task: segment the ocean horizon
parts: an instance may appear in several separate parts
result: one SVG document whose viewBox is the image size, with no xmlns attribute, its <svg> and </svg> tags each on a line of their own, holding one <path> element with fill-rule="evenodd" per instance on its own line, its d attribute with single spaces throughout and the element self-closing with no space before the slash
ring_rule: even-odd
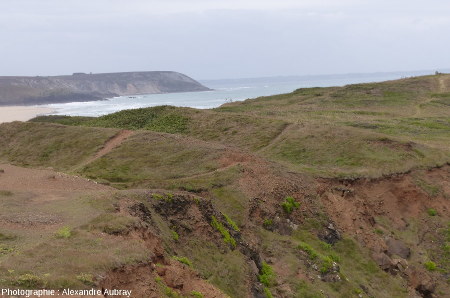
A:
<svg viewBox="0 0 450 298">
<path fill-rule="evenodd" d="M 382 73 L 364 73 L 299 76 L 285 76 L 252 78 L 205 80 L 197 80 L 202 84 L 212 89 L 210 91 L 136 95 L 115 97 L 100 101 L 79 102 L 43 105 L 41 106 L 51 108 L 53 112 L 44 115 L 91 116 L 99 116 L 127 109 L 133 109 L 164 105 L 202 109 L 216 108 L 228 102 L 241 101 L 252 98 L 288 93 L 300 88 L 341 86 L 360 83 L 379 82 L 415 76 L 434 74 L 434 70 L 418 71 L 388 72 Z"/>
</svg>

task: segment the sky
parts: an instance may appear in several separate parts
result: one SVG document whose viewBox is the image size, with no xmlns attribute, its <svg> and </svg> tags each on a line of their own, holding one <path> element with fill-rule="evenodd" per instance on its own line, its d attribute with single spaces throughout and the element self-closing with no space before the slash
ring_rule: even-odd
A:
<svg viewBox="0 0 450 298">
<path fill-rule="evenodd" d="M 275 0 L 49 0 L 0 0 L 0 75 L 56 75 L 84 72 L 100 73 L 105 72 L 170 70 L 182 72 L 196 79 L 209 79 L 377 72 L 450 69 L 450 1 L 446 0 Z"/>
</svg>

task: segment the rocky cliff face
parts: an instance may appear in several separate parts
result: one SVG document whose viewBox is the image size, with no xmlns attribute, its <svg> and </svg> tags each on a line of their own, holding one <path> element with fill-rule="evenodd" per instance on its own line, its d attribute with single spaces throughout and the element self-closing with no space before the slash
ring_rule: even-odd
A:
<svg viewBox="0 0 450 298">
<path fill-rule="evenodd" d="M 205 91 L 209 89 L 186 75 L 180 73 L 168 71 L 153 71 L 149 72 L 135 72 L 92 74 L 76 73 L 70 76 L 34 77 L 0 77 L 0 105 L 28 105 L 50 103 L 57 103 L 81 101 L 101 100 L 109 97 L 125 95 L 147 94 L 181 92 Z"/>
</svg>

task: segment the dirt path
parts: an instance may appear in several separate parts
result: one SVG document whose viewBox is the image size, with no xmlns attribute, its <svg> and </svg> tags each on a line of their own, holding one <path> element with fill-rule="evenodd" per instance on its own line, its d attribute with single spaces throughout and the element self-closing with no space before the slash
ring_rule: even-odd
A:
<svg viewBox="0 0 450 298">
<path fill-rule="evenodd" d="M 439 80 L 439 92 L 446 92 L 447 90 L 446 81 L 445 83 L 444 77 L 440 77 Z"/>
<path fill-rule="evenodd" d="M 279 141 L 285 134 L 294 124 L 290 123 L 291 124 L 287 124 L 276 137 L 271 140 L 268 144 L 257 151 L 258 152 L 260 152 L 271 146 Z"/>
<path fill-rule="evenodd" d="M 424 106 L 433 101 L 433 99 L 430 95 L 429 97 L 425 97 L 415 106 L 415 110 L 416 110 L 413 116 L 414 117 L 419 117 L 422 113 L 422 106 Z M 439 79 L 438 77 L 438 85 L 437 92 L 442 93 L 446 92 L 447 90 L 447 85 L 444 77 L 440 77 Z"/>
<path fill-rule="evenodd" d="M 80 165 L 76 167 L 76 169 L 80 169 L 98 159 L 109 153 L 115 148 L 122 144 L 127 138 L 134 134 L 134 131 L 128 130 L 122 130 L 117 134 L 106 142 L 101 150 L 100 150 L 91 158 L 84 162 Z"/>
<path fill-rule="evenodd" d="M 3 170 L 0 174 L 0 190 L 17 191 L 29 191 L 33 192 L 37 191 L 49 195 L 53 192 L 68 192 L 98 190 L 107 190 L 112 188 L 102 185 L 84 178 L 69 175 L 51 170 L 34 169 L 19 167 L 8 164 L 0 164 L 0 169 Z"/>
</svg>

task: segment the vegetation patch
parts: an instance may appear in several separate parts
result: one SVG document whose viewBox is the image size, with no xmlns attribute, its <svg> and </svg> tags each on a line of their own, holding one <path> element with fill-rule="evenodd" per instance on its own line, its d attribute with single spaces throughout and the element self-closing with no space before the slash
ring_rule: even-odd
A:
<svg viewBox="0 0 450 298">
<path fill-rule="evenodd" d="M 269 287 L 273 286 L 275 282 L 276 278 L 276 276 L 274 272 L 272 267 L 268 264 L 266 262 L 262 262 L 261 268 L 260 270 L 260 274 L 258 275 L 258 279 L 264 286 Z"/>
<path fill-rule="evenodd" d="M 81 273 L 75 277 L 84 284 L 89 286 L 93 286 L 95 284 L 93 275 L 88 273 Z"/>
<path fill-rule="evenodd" d="M 173 259 L 177 261 L 190 267 L 192 267 L 192 263 L 187 257 L 183 257 L 173 256 Z"/>
<path fill-rule="evenodd" d="M 113 235 L 127 234 L 131 227 L 135 225 L 137 219 L 126 216 L 118 214 L 112 213 L 105 213 L 100 215 L 91 221 L 86 227 L 90 230 L 99 230 L 105 233 Z"/>
<path fill-rule="evenodd" d="M 58 238 L 66 239 L 71 237 L 72 235 L 72 231 L 70 227 L 69 227 L 66 226 L 61 228 L 55 233 L 55 237 Z"/>
<path fill-rule="evenodd" d="M 13 195 L 14 194 L 10 191 L 2 190 L 0 190 L 0 197 L 8 197 Z"/>
<path fill-rule="evenodd" d="M 432 208 L 428 208 L 430 209 L 427 209 L 427 214 L 430 216 L 434 216 L 438 215 L 438 214 L 436 210 Z"/>
<path fill-rule="evenodd" d="M 211 224 L 213 228 L 214 228 L 219 231 L 223 238 L 224 242 L 228 244 L 233 248 L 237 247 L 236 246 L 236 242 L 234 238 L 230 235 L 229 231 L 225 228 L 223 224 L 217 220 L 215 216 L 212 216 Z"/>
<path fill-rule="evenodd" d="M 15 235 L 10 234 L 6 233 L 7 234 L 3 233 L 0 233 L 0 241 L 2 241 L 13 240 L 17 238 L 17 236 Z"/>
<path fill-rule="evenodd" d="M 296 202 L 294 198 L 289 196 L 285 198 L 283 203 L 281 204 L 284 211 L 288 214 L 292 213 L 295 209 L 299 208 L 300 204 L 301 203 Z"/>
<path fill-rule="evenodd" d="M 435 271 L 437 268 L 437 264 L 435 262 L 431 261 L 428 261 L 424 263 L 425 268 L 429 271 Z"/>
<path fill-rule="evenodd" d="M 240 230 L 236 223 L 228 216 L 228 215 L 224 214 L 223 215 L 225 218 L 228 224 L 232 227 L 234 231 L 239 232 Z"/>
</svg>

